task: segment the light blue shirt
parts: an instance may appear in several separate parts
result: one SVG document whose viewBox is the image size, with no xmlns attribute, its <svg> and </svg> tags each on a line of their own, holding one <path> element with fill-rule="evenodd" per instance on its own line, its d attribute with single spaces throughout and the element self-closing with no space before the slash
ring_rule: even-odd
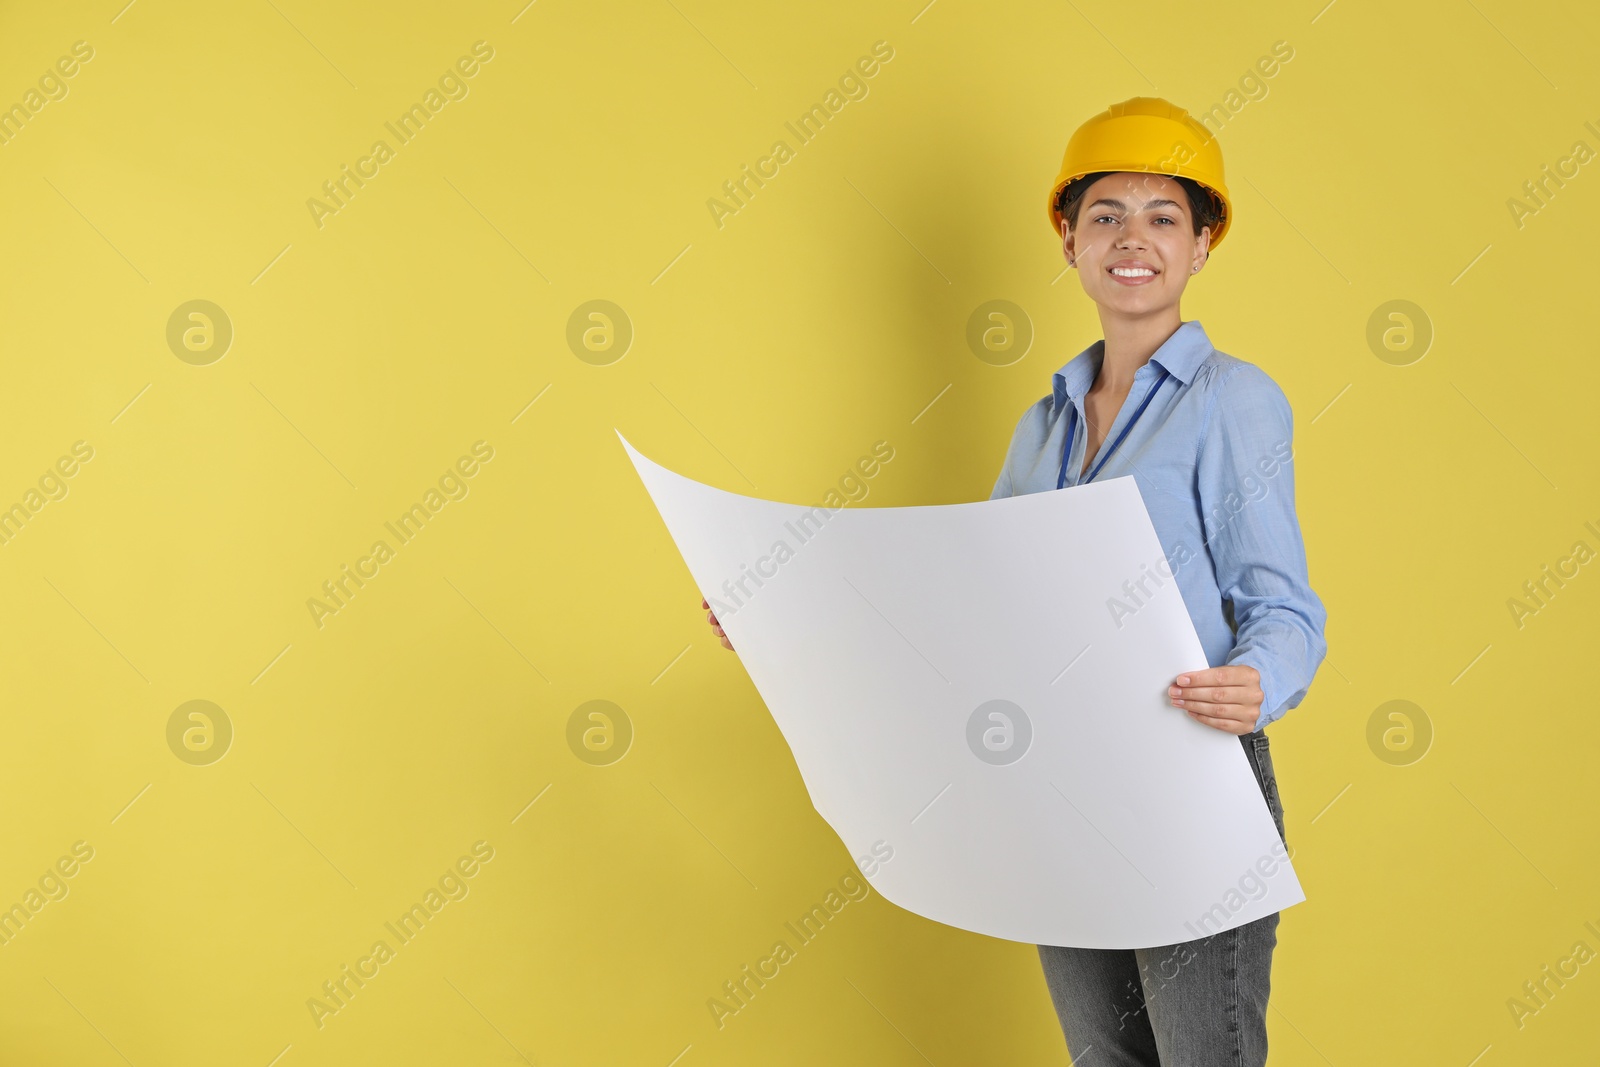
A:
<svg viewBox="0 0 1600 1067">
<path fill-rule="evenodd" d="M 1309 584 L 1305 552 L 1294 503 L 1291 408 L 1281 388 L 1259 366 L 1215 350 L 1198 320 L 1185 321 L 1136 372 L 1132 387 L 1089 470 L 1095 469 L 1165 369 L 1170 375 L 1094 481 L 1129 475 L 1135 479 L 1210 665 L 1245 664 L 1257 668 L 1264 697 L 1256 731 L 1300 704 L 1326 652 L 1324 606 Z M 1052 376 L 1053 392 L 1028 408 L 1017 425 L 990 499 L 1056 489 L 1071 404 L 1078 414 L 1065 485 L 1081 482 L 1087 441 L 1084 398 L 1099 372 L 1104 353 L 1103 339 L 1083 351 Z"/>
</svg>

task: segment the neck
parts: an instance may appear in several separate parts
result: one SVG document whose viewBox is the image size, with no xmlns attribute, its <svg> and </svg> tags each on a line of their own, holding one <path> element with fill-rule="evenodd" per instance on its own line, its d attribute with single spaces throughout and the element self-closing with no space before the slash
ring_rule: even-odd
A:
<svg viewBox="0 0 1600 1067">
<path fill-rule="evenodd" d="M 1136 371 L 1146 364 L 1154 353 L 1183 323 L 1176 305 L 1159 317 L 1133 319 L 1101 317 L 1104 336 L 1104 351 L 1101 365 L 1093 386 L 1093 391 L 1125 394 L 1131 389 Z"/>
</svg>

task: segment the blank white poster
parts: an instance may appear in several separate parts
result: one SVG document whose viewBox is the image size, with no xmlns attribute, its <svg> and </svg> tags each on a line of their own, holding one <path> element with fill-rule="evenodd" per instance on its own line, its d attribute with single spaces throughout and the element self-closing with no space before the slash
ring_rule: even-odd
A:
<svg viewBox="0 0 1600 1067">
<path fill-rule="evenodd" d="M 952 926 L 1020 942 L 1094 948 L 1167 946 L 1235 927 L 1305 900 L 1238 737 L 1202 725 L 1168 702 L 1165 689 L 1179 674 L 1208 664 L 1134 480 L 1128 477 L 998 500 L 936 506 L 825 509 L 742 496 L 692 481 L 647 459 L 621 440 L 699 589 L 708 600 L 788 744 L 814 806 L 856 858 L 893 852 L 870 876 L 874 889 L 902 908 Z"/>
</svg>

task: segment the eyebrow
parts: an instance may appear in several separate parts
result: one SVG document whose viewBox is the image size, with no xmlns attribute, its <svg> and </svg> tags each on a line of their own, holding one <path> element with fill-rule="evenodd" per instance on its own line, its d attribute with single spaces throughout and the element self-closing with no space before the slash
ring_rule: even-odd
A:
<svg viewBox="0 0 1600 1067">
<path fill-rule="evenodd" d="M 1168 199 L 1154 199 L 1146 202 L 1145 208 L 1168 207 L 1179 208 L 1182 206 L 1178 202 Z M 1108 205 L 1120 210 L 1126 210 L 1126 205 L 1119 200 L 1108 198 L 1099 198 L 1088 207 L 1092 208 L 1102 204 Z"/>
</svg>

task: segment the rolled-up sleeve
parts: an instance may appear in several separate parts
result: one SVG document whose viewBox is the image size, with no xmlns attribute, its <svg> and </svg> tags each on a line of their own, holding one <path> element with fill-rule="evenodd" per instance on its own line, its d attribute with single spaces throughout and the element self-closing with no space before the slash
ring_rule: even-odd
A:
<svg viewBox="0 0 1600 1067">
<path fill-rule="evenodd" d="M 1240 362 L 1229 368 L 1213 393 L 1197 456 L 1197 481 L 1205 538 L 1223 600 L 1231 603 L 1235 644 L 1225 663 L 1250 665 L 1259 672 L 1263 701 L 1255 729 L 1261 729 L 1301 703 L 1326 652 L 1325 607 L 1309 583 L 1307 561 L 1295 507 L 1291 408 L 1281 388 L 1259 366 Z"/>
</svg>

